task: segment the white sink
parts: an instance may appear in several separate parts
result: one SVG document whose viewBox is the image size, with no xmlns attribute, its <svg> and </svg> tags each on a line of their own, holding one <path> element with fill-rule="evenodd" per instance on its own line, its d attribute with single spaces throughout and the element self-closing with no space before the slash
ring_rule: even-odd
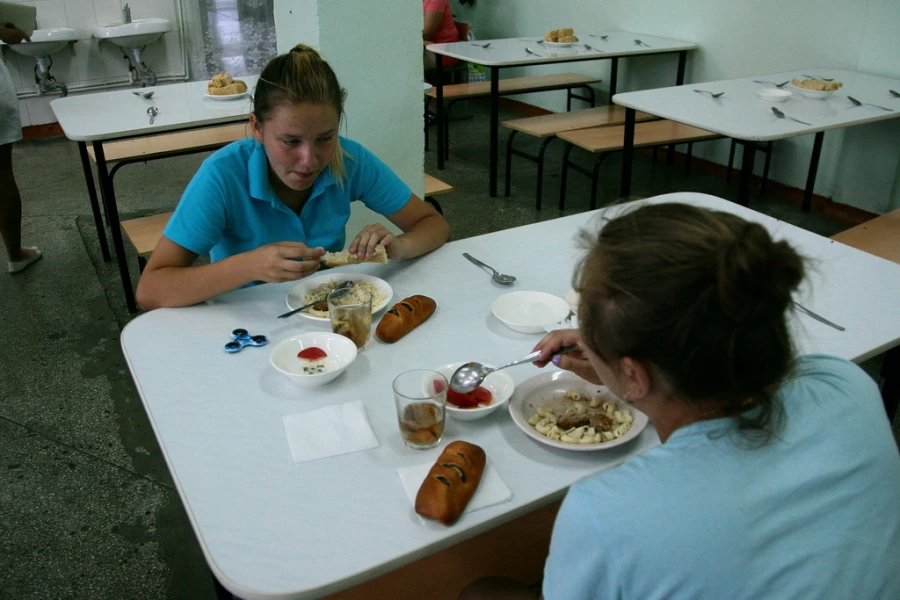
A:
<svg viewBox="0 0 900 600">
<path fill-rule="evenodd" d="M 124 48 L 140 47 L 154 41 L 164 33 L 171 31 L 172 27 L 170 20 L 159 18 L 146 18 L 142 19 L 134 19 L 131 23 L 127 23 L 103 26 L 94 26 L 93 37 L 103 40 L 107 40 Z"/>
<path fill-rule="evenodd" d="M 57 52 L 63 49 L 69 44 L 80 39 L 79 31 L 71 28 L 52 28 L 48 29 L 38 29 L 34 31 L 31 37 L 31 42 L 25 42 L 10 45 L 11 49 L 20 54 L 33 57 L 40 56 L 46 56 Z"/>
</svg>

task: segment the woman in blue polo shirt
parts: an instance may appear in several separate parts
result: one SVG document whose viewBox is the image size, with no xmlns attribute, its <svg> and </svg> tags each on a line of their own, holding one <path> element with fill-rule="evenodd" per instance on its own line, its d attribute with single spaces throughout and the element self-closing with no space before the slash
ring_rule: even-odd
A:
<svg viewBox="0 0 900 600">
<path fill-rule="evenodd" d="M 449 226 L 442 216 L 416 196 L 384 163 L 358 143 L 338 136 L 345 96 L 332 69 L 314 49 L 301 44 L 270 61 L 261 74 L 254 93 L 254 112 L 249 116 L 253 137 L 230 144 L 207 159 L 187 187 L 143 273 L 137 289 L 137 300 L 144 310 L 167 306 L 184 306 L 198 303 L 252 282 L 291 282 L 317 271 L 324 252 L 343 249 L 351 201 L 358 200 L 389 219 L 404 233 L 395 237 L 382 224 L 367 225 L 353 240 L 347 249 L 361 257 L 371 257 L 377 245 L 384 245 L 391 259 L 412 258 L 438 248 L 449 238 Z M 193 265 L 198 256 L 210 254 L 211 264 Z"/>
</svg>

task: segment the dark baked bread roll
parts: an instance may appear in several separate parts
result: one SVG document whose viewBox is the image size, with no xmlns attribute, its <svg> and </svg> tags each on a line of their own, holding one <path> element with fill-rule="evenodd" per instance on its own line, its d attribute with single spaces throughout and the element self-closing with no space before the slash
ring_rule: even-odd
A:
<svg viewBox="0 0 900 600">
<path fill-rule="evenodd" d="M 423 517 L 436 520 L 446 525 L 451 525 L 459 518 L 478 487 L 486 465 L 486 455 L 482 447 L 463 441 L 456 441 L 447 445 L 428 474 L 418 491 L 415 504 L 415 511 Z"/>
<path fill-rule="evenodd" d="M 436 309 L 436 302 L 431 298 L 421 295 L 414 295 L 396 304 L 385 313 L 377 327 L 376 332 L 377 337 L 387 343 L 394 343 L 430 317 Z"/>
</svg>

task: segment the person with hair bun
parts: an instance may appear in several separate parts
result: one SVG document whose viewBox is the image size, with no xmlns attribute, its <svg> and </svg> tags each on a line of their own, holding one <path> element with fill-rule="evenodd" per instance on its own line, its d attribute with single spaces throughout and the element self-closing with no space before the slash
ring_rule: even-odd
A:
<svg viewBox="0 0 900 600">
<path fill-rule="evenodd" d="M 144 310 L 167 306 L 184 306 L 199 303 L 239 287 L 258 282 L 284 282 L 297 280 L 315 273 L 325 252 L 343 249 L 351 202 L 359 199 L 370 209 L 385 216 L 404 233 L 396 237 L 381 224 L 368 225 L 354 237 L 347 250 L 363 259 L 372 257 L 377 246 L 384 246 L 390 259 L 413 258 L 438 248 L 449 238 L 449 225 L 437 211 L 417 197 L 384 163 L 360 144 L 339 135 L 346 94 L 328 63 L 313 48 L 300 44 L 287 53 L 273 58 L 261 72 L 254 94 L 250 125 L 253 136 L 224 147 L 206 159 L 187 187 L 143 273 L 135 296 Z M 209 253 L 210 264 L 194 265 L 197 257 Z"/>
<path fill-rule="evenodd" d="M 554 600 L 623 599 L 900 598 L 900 459 L 875 382 L 853 363 L 826 355 L 795 356 L 788 323 L 793 295 L 804 278 L 804 261 L 787 242 L 773 240 L 765 228 L 730 214 L 678 203 L 659 203 L 634 208 L 605 224 L 600 232 L 581 234 L 589 249 L 574 276 L 579 298 L 579 330 L 554 331 L 537 344 L 541 368 L 562 345 L 578 344 L 579 350 L 553 359 L 554 364 L 595 384 L 602 384 L 651 418 L 662 444 L 614 468 L 585 478 L 570 488 L 556 518 L 542 584 L 543 599 Z M 459 599 L 539 598 L 540 592 L 505 578 L 487 578 L 467 586 Z"/>
</svg>

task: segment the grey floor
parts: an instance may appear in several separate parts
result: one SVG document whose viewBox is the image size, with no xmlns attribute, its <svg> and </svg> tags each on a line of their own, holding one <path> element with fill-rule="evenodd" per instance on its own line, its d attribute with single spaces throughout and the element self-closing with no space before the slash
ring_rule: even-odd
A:
<svg viewBox="0 0 900 600">
<path fill-rule="evenodd" d="M 119 332 L 134 315 L 127 314 L 115 264 L 102 262 L 75 144 L 59 138 L 17 144 L 13 155 L 16 174 L 24 198 L 24 241 L 42 247 L 44 259 L 23 273 L 12 277 L 0 271 L 0 334 L 4 340 L 0 352 L 0 598 L 27 598 L 172 598 L 201 599 L 214 597 L 211 579 L 119 349 Z M 456 239 L 576 213 L 587 209 L 587 179 L 573 173 L 565 212 L 554 209 L 559 177 L 547 176 L 545 210 L 534 210 L 534 167 L 520 159 L 515 162 L 515 183 L 511 197 L 490 198 L 487 194 L 487 118 L 482 104 L 468 106 L 470 118 L 453 122 L 449 168 L 438 172 L 433 151 L 426 155 L 426 171 L 456 187 L 455 192 L 440 198 Z M 125 167 L 116 177 L 116 190 L 123 219 L 172 209 L 204 155 L 196 155 Z M 685 177 L 680 167 L 652 163 L 646 156 L 636 158 L 634 194 L 645 196 L 672 191 L 701 191 L 733 199 L 737 187 L 713 176 L 698 174 Z M 845 228 L 816 214 L 805 215 L 781 200 L 754 197 L 752 207 L 826 236 Z M 613 155 L 603 167 L 600 199 L 604 203 L 616 198 L 619 160 Z M 552 147 L 548 173 L 558 173 L 560 146 Z"/>
</svg>

